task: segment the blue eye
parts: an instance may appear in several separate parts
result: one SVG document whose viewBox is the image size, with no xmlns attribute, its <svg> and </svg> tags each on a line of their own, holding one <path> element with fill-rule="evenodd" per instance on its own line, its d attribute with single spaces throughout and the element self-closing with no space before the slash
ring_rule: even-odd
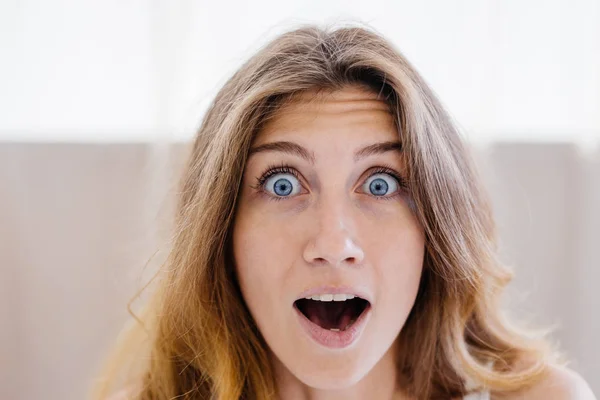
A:
<svg viewBox="0 0 600 400">
<path fill-rule="evenodd" d="M 363 186 L 367 192 L 372 194 L 373 196 L 380 197 L 386 196 L 388 193 L 397 191 L 399 186 L 397 180 L 393 177 L 386 173 L 376 173 L 367 179 L 367 180 Z"/>
<path fill-rule="evenodd" d="M 284 200 L 300 193 L 303 187 L 300 181 L 300 177 L 298 171 L 292 167 L 285 165 L 279 166 L 272 166 L 261 176 L 257 178 L 257 183 L 253 188 L 263 193 L 268 193 L 268 200 Z M 399 174 L 389 167 L 379 167 L 367 180 L 362 186 L 363 191 L 378 199 L 389 200 L 395 198 L 397 194 L 401 194 L 399 189 L 407 189 L 405 181 Z"/>
<path fill-rule="evenodd" d="M 299 183 L 297 178 L 293 175 L 288 173 L 285 174 L 281 173 L 277 173 L 266 179 L 264 186 L 265 190 L 273 193 L 277 196 L 282 197 L 287 197 L 291 195 L 296 194 L 300 191 L 301 187 Z M 294 183 L 296 185 L 294 188 Z"/>
</svg>

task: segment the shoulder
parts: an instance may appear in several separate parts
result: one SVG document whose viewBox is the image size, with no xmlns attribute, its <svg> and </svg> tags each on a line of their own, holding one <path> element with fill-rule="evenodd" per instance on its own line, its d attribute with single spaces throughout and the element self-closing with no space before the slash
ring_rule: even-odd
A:
<svg viewBox="0 0 600 400">
<path fill-rule="evenodd" d="M 106 400 L 133 400 L 138 393 L 139 386 L 137 385 L 135 386 L 130 386 L 122 389 L 106 398 Z"/>
<path fill-rule="evenodd" d="M 535 400 L 543 400 L 547 399 L 562 400 L 596 400 L 596 398 L 585 380 L 577 373 L 567 368 L 553 365 L 549 367 L 549 371 L 543 379 L 536 384 L 524 390 L 506 397 L 502 396 L 503 400 L 518 400 L 522 399 Z"/>
<path fill-rule="evenodd" d="M 125 389 L 115 393 L 114 393 L 105 399 L 107 400 L 130 400 L 130 392 L 127 390 Z"/>
</svg>

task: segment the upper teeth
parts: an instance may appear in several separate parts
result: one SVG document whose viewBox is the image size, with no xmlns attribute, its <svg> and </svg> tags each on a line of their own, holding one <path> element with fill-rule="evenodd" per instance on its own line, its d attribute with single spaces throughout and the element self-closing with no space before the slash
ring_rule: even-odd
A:
<svg viewBox="0 0 600 400">
<path fill-rule="evenodd" d="M 306 297 L 304 298 L 306 299 L 310 299 L 318 301 L 327 301 L 325 302 L 334 301 L 343 301 L 351 299 L 353 299 L 355 296 L 351 294 L 322 294 L 320 295 L 314 295 Z"/>
</svg>

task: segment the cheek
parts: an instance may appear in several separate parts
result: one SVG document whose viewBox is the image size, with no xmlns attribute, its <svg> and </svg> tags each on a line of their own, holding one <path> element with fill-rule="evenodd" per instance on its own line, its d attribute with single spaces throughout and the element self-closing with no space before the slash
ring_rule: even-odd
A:
<svg viewBox="0 0 600 400">
<path fill-rule="evenodd" d="M 406 242 L 398 243 L 393 251 L 388 253 L 388 259 L 381 261 L 381 265 L 382 283 L 384 294 L 394 298 L 394 302 L 402 304 L 412 304 L 417 293 L 423 268 L 424 246 L 423 242 L 412 242 L 412 245 Z"/>
<path fill-rule="evenodd" d="M 257 215 L 249 213 L 242 213 L 236 220 L 233 233 L 233 254 L 235 261 L 236 271 L 244 299 L 257 322 L 260 325 L 265 316 L 273 315 L 273 307 L 280 302 L 280 293 L 275 292 L 277 288 L 281 288 L 286 276 L 287 266 L 292 264 L 290 258 L 291 250 L 282 244 L 285 239 L 281 233 L 281 229 L 273 226 Z"/>
<path fill-rule="evenodd" d="M 406 218 L 400 223 L 387 225 L 377 237 L 387 239 L 373 245 L 377 249 L 372 253 L 378 255 L 375 264 L 380 267 L 376 269 L 380 286 L 380 293 L 382 304 L 387 312 L 395 313 L 401 321 L 403 316 L 408 314 L 414 303 L 419 287 L 422 272 L 425 248 L 425 241 L 423 231 L 414 218 Z"/>
</svg>

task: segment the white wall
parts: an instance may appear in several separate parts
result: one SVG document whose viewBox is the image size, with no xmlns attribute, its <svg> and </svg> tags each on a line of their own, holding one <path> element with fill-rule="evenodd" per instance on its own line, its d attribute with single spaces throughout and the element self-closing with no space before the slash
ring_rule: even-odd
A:
<svg viewBox="0 0 600 400">
<path fill-rule="evenodd" d="M 4 0 L 0 5 L 0 58 L 0 140 L 39 141 L 111 141 L 150 140 L 159 137 L 190 138 L 212 96 L 239 64 L 274 35 L 299 23 L 364 21 L 391 39 L 425 77 L 472 140 L 518 138 L 552 140 L 573 140 L 588 144 L 597 142 L 600 132 L 600 1 L 594 0 L 549 0 L 507 1 L 495 0 L 423 1 L 341 0 L 322 2 L 318 0 L 288 1 L 162 1 Z"/>
</svg>

